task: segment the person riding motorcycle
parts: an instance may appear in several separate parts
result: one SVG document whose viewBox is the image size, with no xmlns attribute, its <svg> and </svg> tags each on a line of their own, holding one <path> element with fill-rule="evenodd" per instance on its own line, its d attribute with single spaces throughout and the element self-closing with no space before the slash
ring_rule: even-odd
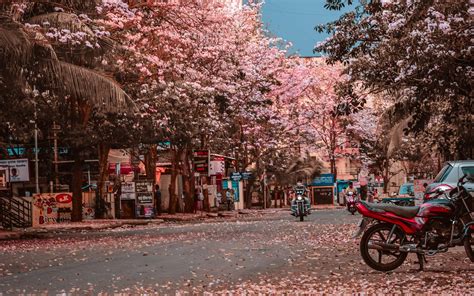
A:
<svg viewBox="0 0 474 296">
<path fill-rule="evenodd" d="M 294 194 L 292 199 L 291 202 L 292 215 L 296 215 L 296 198 L 299 194 L 300 195 L 304 198 L 306 208 L 309 208 L 310 208 L 310 201 L 308 197 L 308 193 L 309 191 L 303 183 L 301 179 L 297 179 L 297 183 L 293 188 L 293 192 Z M 310 210 L 308 209 L 308 213 Z"/>
<path fill-rule="evenodd" d="M 345 190 L 346 191 L 344 191 L 347 196 L 347 193 L 351 192 L 354 194 L 352 195 L 357 195 L 357 190 L 355 187 L 354 189 L 353 182 L 349 182 L 348 186 L 349 185 Z"/>
</svg>

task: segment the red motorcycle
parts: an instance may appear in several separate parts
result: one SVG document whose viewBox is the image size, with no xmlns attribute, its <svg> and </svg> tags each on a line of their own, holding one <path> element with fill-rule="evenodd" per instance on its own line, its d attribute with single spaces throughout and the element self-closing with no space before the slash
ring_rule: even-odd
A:
<svg viewBox="0 0 474 296">
<path fill-rule="evenodd" d="M 363 259 L 367 265 L 376 270 L 385 272 L 393 270 L 402 265 L 409 253 L 417 254 L 421 271 L 426 260 L 425 256 L 432 256 L 438 253 L 445 252 L 451 247 L 464 246 L 467 255 L 474 263 L 474 253 L 473 249 L 474 239 L 473 203 L 474 199 L 471 195 L 463 186 L 467 179 L 466 175 L 459 180 L 457 187 L 453 189 L 446 195 L 446 199 L 437 199 L 431 200 L 419 206 L 398 206 L 390 204 L 381 204 L 367 203 L 363 201 L 358 202 L 356 206 L 359 213 L 365 217 L 359 225 L 360 229 L 355 237 L 363 233 L 360 243 L 360 251 Z"/>
</svg>

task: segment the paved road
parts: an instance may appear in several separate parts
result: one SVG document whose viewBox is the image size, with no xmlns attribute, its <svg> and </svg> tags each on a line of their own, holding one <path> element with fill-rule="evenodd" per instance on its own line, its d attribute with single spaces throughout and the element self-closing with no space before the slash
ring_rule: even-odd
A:
<svg viewBox="0 0 474 296">
<path fill-rule="evenodd" d="M 352 216 L 343 210 L 321 210 L 313 213 L 308 220 L 302 223 L 297 221 L 286 212 L 275 213 L 256 221 L 202 223 L 196 224 L 166 224 L 65 235 L 55 238 L 4 242 L 0 244 L 0 292 L 15 294 L 22 292 L 81 292 L 158 292 L 162 294 L 174 294 L 178 291 L 191 292 L 236 292 L 250 291 L 263 292 L 291 292 L 291 285 L 298 283 L 298 289 L 329 291 L 342 291 L 349 292 L 347 284 L 357 279 L 358 283 L 353 285 L 359 289 L 370 291 L 371 285 L 382 279 L 386 283 L 387 275 L 374 272 L 362 263 L 358 254 L 357 240 L 351 239 L 350 235 L 356 228 L 358 217 Z M 464 259 L 459 250 L 451 254 L 447 261 L 457 258 L 456 274 L 473 272 L 473 266 Z M 405 282 L 418 283 L 412 270 L 415 266 L 409 262 L 390 278 L 400 278 Z M 452 271 L 437 265 L 433 273 L 440 273 L 452 279 Z M 462 275 L 457 283 L 464 283 L 466 278 Z M 474 291 L 467 280 L 467 291 Z M 420 289 L 430 288 L 422 285 Z"/>
</svg>

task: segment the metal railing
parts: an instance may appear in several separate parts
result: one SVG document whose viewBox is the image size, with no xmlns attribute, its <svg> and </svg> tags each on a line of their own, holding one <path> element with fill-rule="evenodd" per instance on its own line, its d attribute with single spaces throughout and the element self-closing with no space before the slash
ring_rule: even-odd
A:
<svg viewBox="0 0 474 296">
<path fill-rule="evenodd" d="M 32 203 L 29 201 L 22 198 L 12 198 L 0 197 L 0 222 L 4 228 L 10 229 L 10 231 L 13 227 L 20 228 L 26 228 L 32 226 Z"/>
</svg>

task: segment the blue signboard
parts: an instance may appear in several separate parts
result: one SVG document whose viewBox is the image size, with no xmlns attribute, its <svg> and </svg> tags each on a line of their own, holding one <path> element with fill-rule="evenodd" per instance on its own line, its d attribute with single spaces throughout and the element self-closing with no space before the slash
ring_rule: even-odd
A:
<svg viewBox="0 0 474 296">
<path fill-rule="evenodd" d="M 230 179 L 233 181 L 239 181 L 243 178 L 242 177 L 241 173 L 237 172 L 233 172 L 232 174 L 231 172 Z"/>
<path fill-rule="evenodd" d="M 247 172 L 243 172 L 241 173 L 243 181 L 244 180 L 249 180 L 252 176 L 252 172 L 245 171 Z"/>
<path fill-rule="evenodd" d="M 334 175 L 332 174 L 322 174 L 319 176 L 314 178 L 311 184 L 309 185 L 314 186 L 333 186 L 334 184 Z"/>
</svg>

